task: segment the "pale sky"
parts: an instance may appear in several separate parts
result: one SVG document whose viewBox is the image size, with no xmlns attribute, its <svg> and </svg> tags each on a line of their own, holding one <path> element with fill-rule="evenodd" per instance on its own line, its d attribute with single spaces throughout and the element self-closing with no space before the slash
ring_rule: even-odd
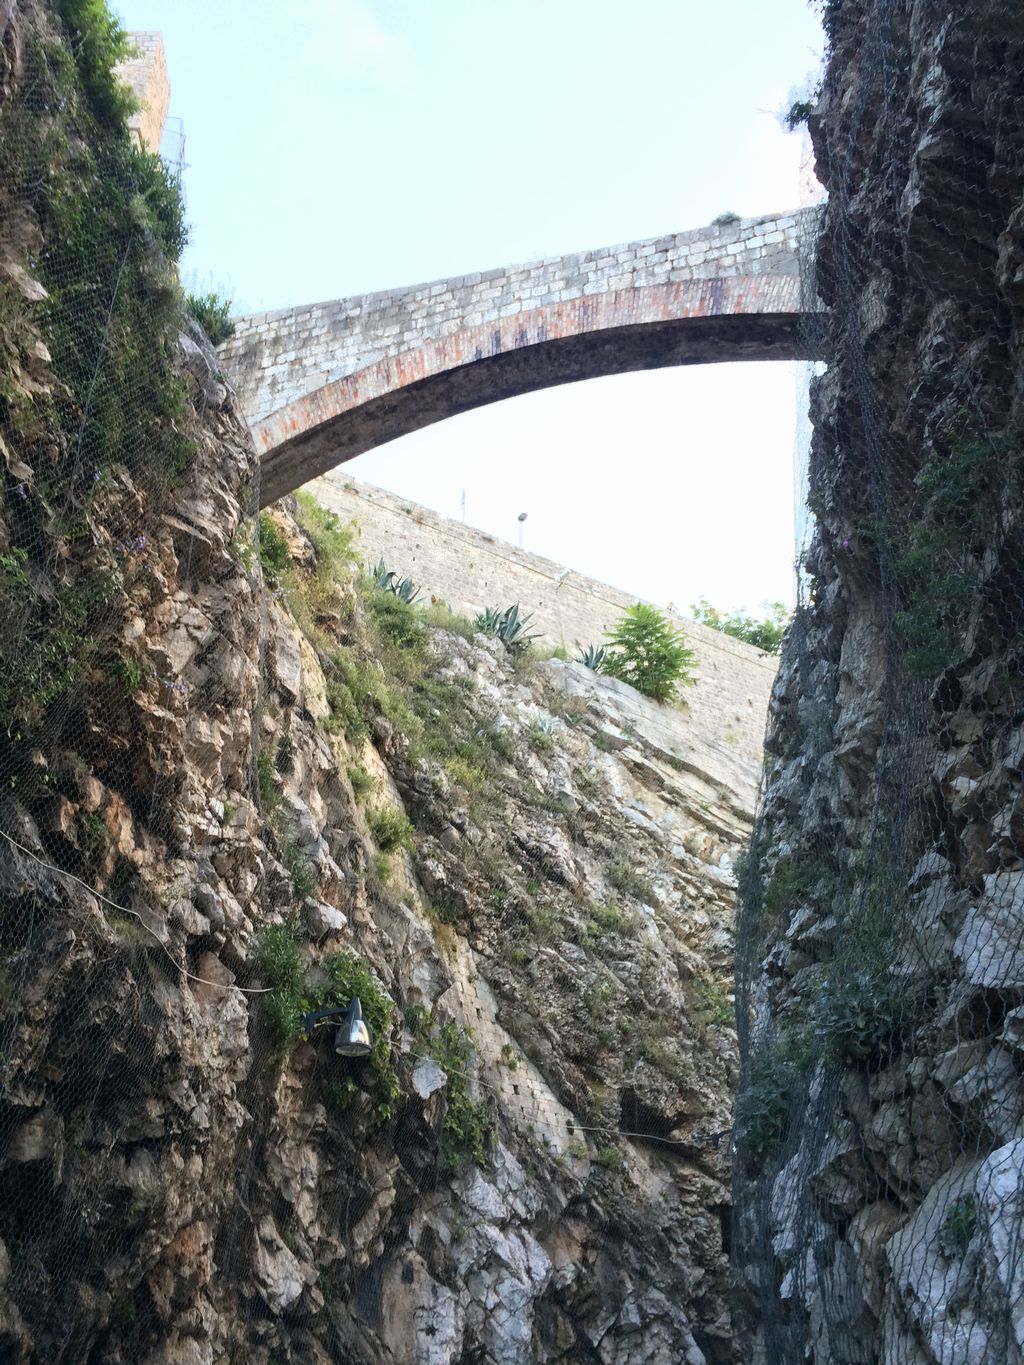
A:
<svg viewBox="0 0 1024 1365">
<path fill-rule="evenodd" d="M 184 120 L 187 204 L 193 235 L 184 263 L 186 281 L 221 288 L 243 313 L 340 297 L 698 227 L 727 209 L 745 216 L 794 208 L 803 198 L 801 136 L 782 132 L 775 114 L 818 65 L 821 27 L 804 0 L 216 0 L 112 0 L 127 28 L 163 31 L 172 87 L 171 114 Z M 467 521 L 514 541 L 523 510 L 525 546 L 649 599 L 683 608 L 702 594 L 725 609 L 792 597 L 792 459 L 797 406 L 795 366 L 779 363 L 704 366 L 615 377 L 549 390 L 486 407 L 393 441 L 341 468 L 455 517 L 464 491 Z"/>
</svg>

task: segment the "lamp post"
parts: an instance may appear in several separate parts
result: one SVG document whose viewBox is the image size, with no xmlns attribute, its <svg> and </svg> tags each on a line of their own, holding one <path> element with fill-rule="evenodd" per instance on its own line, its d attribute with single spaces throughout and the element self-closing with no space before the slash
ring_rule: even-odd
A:
<svg viewBox="0 0 1024 1365">
<path fill-rule="evenodd" d="M 518 544 L 521 549 L 523 546 L 523 524 L 527 518 L 527 512 L 521 512 L 518 517 Z"/>
</svg>

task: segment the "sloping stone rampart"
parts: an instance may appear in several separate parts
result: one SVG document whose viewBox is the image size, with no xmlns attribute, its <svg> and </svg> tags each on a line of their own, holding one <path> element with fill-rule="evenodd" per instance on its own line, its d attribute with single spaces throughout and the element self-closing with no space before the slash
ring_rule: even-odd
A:
<svg viewBox="0 0 1024 1365">
<path fill-rule="evenodd" d="M 337 475 L 317 480 L 311 489 L 317 499 L 347 521 L 356 522 L 361 551 L 367 564 L 383 556 L 389 568 L 413 578 L 423 591 L 448 603 L 453 609 L 473 616 L 485 606 L 506 606 L 515 601 L 534 616 L 531 625 L 552 646 L 563 644 L 572 654 L 592 643 L 599 643 L 636 597 L 381 489 Z M 693 742 L 719 750 L 722 762 L 753 771 L 753 786 L 760 771 L 764 722 L 777 661 L 748 645 L 670 612 L 673 623 L 683 630 L 697 657 L 697 685 L 684 691 Z"/>
</svg>

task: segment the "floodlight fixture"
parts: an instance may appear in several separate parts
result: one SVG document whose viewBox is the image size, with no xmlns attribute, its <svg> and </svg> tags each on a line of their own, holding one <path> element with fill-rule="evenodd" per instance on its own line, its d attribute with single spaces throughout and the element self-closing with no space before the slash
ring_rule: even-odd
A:
<svg viewBox="0 0 1024 1365">
<path fill-rule="evenodd" d="M 303 1017 L 303 1028 L 306 1034 L 310 1034 L 321 1024 L 331 1020 L 338 1020 L 334 1049 L 338 1055 L 355 1058 L 368 1056 L 373 1046 L 372 1034 L 363 1018 L 360 997 L 353 997 L 347 1006 L 307 1012 Z"/>
</svg>

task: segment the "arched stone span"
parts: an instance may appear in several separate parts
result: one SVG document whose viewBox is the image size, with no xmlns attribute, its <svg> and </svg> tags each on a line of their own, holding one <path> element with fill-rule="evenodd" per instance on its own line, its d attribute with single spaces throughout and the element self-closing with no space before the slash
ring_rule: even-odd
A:
<svg viewBox="0 0 1024 1365">
<path fill-rule="evenodd" d="M 471 408 L 555 384 L 639 369 L 728 360 L 810 358 L 816 352 L 801 295 L 798 244 L 809 226 L 795 213 L 712 225 L 706 229 L 393 291 L 251 316 L 237 321 L 235 335 L 220 347 L 221 362 L 240 395 L 262 458 L 261 505 L 265 505 L 336 465 L 393 438 Z"/>
</svg>

